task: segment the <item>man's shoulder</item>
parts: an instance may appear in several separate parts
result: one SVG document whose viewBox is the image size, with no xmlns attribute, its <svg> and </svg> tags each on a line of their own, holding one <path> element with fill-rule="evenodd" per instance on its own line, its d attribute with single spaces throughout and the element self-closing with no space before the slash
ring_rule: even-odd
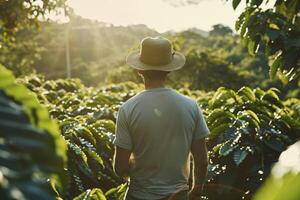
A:
<svg viewBox="0 0 300 200">
<path fill-rule="evenodd" d="M 174 91 L 174 92 L 179 99 L 183 102 L 192 106 L 194 106 L 196 104 L 196 100 L 193 98 L 189 96 L 183 94 L 175 90 Z"/>
<path fill-rule="evenodd" d="M 174 92 L 178 93 L 176 94 L 180 96 L 187 101 L 191 102 L 195 102 L 196 100 L 189 96 L 185 95 L 184 94 L 177 91 Z"/>
<path fill-rule="evenodd" d="M 193 106 L 196 104 L 196 100 L 191 97 L 188 96 L 181 93 L 174 89 L 168 88 L 167 90 L 163 91 L 166 95 L 167 93 L 170 97 L 179 101 L 183 104 L 190 105 L 188 106 Z M 145 91 L 141 91 L 143 92 L 140 92 L 128 99 L 121 107 L 125 109 L 130 107 L 144 100 L 144 98 L 150 97 L 151 95 L 151 93 Z"/>
<path fill-rule="evenodd" d="M 129 107 L 136 102 L 139 101 L 139 100 L 142 96 L 142 92 L 140 92 L 136 94 L 125 101 L 121 106 L 121 108 L 125 109 L 125 108 Z"/>
</svg>

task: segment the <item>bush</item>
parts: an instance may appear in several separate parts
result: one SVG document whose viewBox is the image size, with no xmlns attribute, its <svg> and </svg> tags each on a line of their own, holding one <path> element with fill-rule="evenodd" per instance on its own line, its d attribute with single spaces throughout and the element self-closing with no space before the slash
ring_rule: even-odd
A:
<svg viewBox="0 0 300 200">
<path fill-rule="evenodd" d="M 66 155 L 66 146 L 59 132 L 57 124 L 49 118 L 47 110 L 40 105 L 35 97 L 31 94 L 27 88 L 20 84 L 16 84 L 12 73 L 0 65 L 0 150 L 0 173 L 1 177 L 0 182 L 0 197 L 6 199 L 52 199 L 60 194 L 64 192 L 67 179 L 64 169 L 65 164 L 67 160 Z"/>
<path fill-rule="evenodd" d="M 279 154 L 298 139 L 300 134 L 298 99 L 283 101 L 278 97 L 278 90 L 273 88 L 268 90 L 254 89 L 244 87 L 237 91 L 220 87 L 216 92 L 193 91 L 182 88 L 179 92 L 197 99 L 202 108 L 211 132 L 208 142 L 210 162 L 209 169 L 209 174 L 205 189 L 205 197 L 213 200 L 223 198 L 233 199 L 250 198 L 261 185 L 270 172 L 271 166 L 278 160 Z M 59 120 L 60 128 L 62 134 L 66 140 L 68 147 L 68 154 L 69 160 L 67 168 L 70 180 L 66 195 L 61 197 L 68 199 L 83 199 L 88 196 L 92 199 L 105 199 L 117 200 L 122 198 L 127 187 L 113 171 L 112 166 L 114 131 L 117 111 L 122 103 L 142 90 L 142 86 L 129 82 L 108 86 L 98 89 L 92 87 L 86 88 L 77 80 L 56 80 L 44 81 L 42 77 L 31 76 L 21 80 L 36 93 L 40 101 L 47 106 L 52 117 Z"/>
</svg>

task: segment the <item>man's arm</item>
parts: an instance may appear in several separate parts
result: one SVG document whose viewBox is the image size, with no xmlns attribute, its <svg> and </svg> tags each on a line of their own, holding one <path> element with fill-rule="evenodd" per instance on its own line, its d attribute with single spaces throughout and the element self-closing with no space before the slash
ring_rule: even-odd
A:
<svg viewBox="0 0 300 200">
<path fill-rule="evenodd" d="M 205 140 L 205 138 L 201 138 L 203 139 L 198 139 L 193 141 L 191 147 L 191 152 L 193 156 L 194 164 L 194 186 L 191 192 L 191 195 L 197 195 L 199 196 L 201 194 L 203 186 L 207 173 L 208 162 L 207 151 Z"/>
<path fill-rule="evenodd" d="M 129 159 L 130 161 L 131 150 L 129 150 L 116 146 L 115 150 L 114 161 L 114 170 L 118 176 L 122 177 L 123 178 L 127 178 L 128 176 L 130 166 Z"/>
<path fill-rule="evenodd" d="M 114 170 L 116 174 L 123 178 L 127 177 L 129 173 L 129 161 L 132 150 L 132 143 L 130 133 L 129 126 L 126 119 L 125 111 L 120 107 L 117 118 L 116 125 L 116 137 L 114 141 L 115 146 L 114 165 Z"/>
</svg>

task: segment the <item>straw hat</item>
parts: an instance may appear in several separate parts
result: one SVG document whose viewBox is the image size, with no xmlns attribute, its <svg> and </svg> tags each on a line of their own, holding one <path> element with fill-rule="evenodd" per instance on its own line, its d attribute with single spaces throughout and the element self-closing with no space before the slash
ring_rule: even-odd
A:
<svg viewBox="0 0 300 200">
<path fill-rule="evenodd" d="M 140 46 L 140 50 L 129 53 L 126 60 L 127 64 L 136 69 L 141 70 L 151 70 L 168 71 L 172 71 L 177 70 L 183 67 L 185 63 L 185 56 L 178 52 L 173 51 L 171 42 L 167 39 L 163 37 L 145 37 L 141 42 Z"/>
</svg>

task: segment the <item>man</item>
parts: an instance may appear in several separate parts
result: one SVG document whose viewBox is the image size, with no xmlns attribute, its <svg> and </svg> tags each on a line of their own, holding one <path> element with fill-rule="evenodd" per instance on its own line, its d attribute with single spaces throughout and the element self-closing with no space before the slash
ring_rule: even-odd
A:
<svg viewBox="0 0 300 200">
<path fill-rule="evenodd" d="M 181 68 L 185 62 L 185 57 L 181 54 L 172 50 L 172 46 L 169 40 L 161 37 L 149 38 L 142 39 L 140 51 L 136 51 L 129 54 L 127 58 L 127 63 L 134 67 L 143 78 L 145 86 L 145 90 L 137 94 L 122 105 L 119 110 L 117 121 L 115 143 L 116 147 L 114 168 L 116 173 L 120 176 L 130 178 L 129 188 L 126 195 L 126 200 L 142 200 L 175 199 L 180 200 L 195 199 L 200 195 L 207 171 L 207 152 L 205 142 L 205 138 L 209 132 L 201 111 L 195 100 L 182 95 L 174 90 L 164 87 L 164 82 L 168 73 Z M 192 153 L 194 164 L 194 179 L 195 187 L 189 192 L 188 180 L 190 173 L 190 152 Z"/>
</svg>

